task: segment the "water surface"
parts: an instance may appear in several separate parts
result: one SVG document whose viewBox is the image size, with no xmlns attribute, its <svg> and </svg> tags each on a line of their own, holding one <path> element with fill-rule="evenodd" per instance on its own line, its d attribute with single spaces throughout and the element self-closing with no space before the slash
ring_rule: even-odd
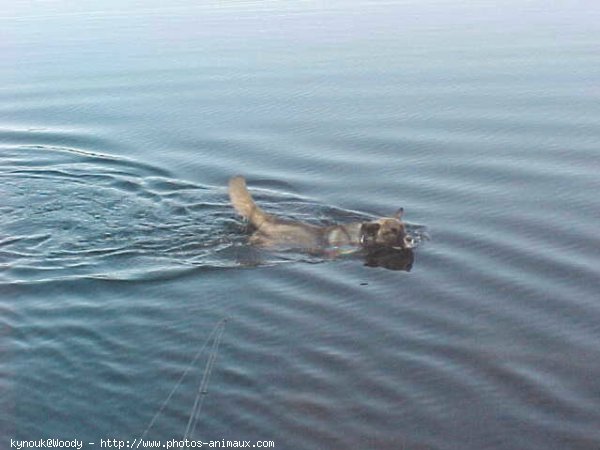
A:
<svg viewBox="0 0 600 450">
<path fill-rule="evenodd" d="M 600 174 L 599 8 L 592 2 L 459 2 L 449 1 L 251 2 L 178 2 L 166 6 L 161 2 L 5 2 L 0 8 L 0 274 L 2 353 L 0 403 L 2 436 L 15 439 L 59 438 L 84 440 L 149 438 L 166 440 L 184 436 L 199 388 L 207 390 L 195 424 L 194 439 L 273 440 L 278 449 L 370 448 L 387 449 L 588 449 L 600 447 L 600 347 L 599 264 Z M 319 224 L 384 215 L 403 207 L 410 227 L 431 237 L 416 249 L 411 271 L 384 270 L 351 255 L 332 262 L 303 255 L 262 253 L 246 246 L 247 229 L 229 207 L 225 189 L 229 176 L 244 174 L 266 210 Z M 211 332 L 226 318 L 218 348 Z"/>
</svg>

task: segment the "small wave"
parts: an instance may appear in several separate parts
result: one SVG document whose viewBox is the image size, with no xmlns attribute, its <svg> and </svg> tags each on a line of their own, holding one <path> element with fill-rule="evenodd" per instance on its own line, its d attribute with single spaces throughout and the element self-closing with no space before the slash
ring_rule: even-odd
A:
<svg viewBox="0 0 600 450">
<path fill-rule="evenodd" d="M 0 160 L 0 174 L 3 203 L 0 218 L 0 282 L 21 283 L 86 277 L 119 280 L 153 279 L 172 276 L 201 268 L 219 268 L 266 265 L 292 261 L 321 262 L 318 258 L 289 252 L 276 254 L 249 247 L 244 223 L 236 218 L 229 204 L 225 188 L 204 186 L 174 179 L 167 171 L 126 159 L 72 148 L 34 145 L 4 148 Z M 312 203 L 305 199 L 258 190 L 257 200 L 272 212 L 296 219 L 324 225 L 341 221 L 370 219 L 368 215 Z"/>
<path fill-rule="evenodd" d="M 77 149 L 37 146 L 4 148 L 0 162 L 3 204 L 0 220 L 0 280 L 13 282 L 82 277 L 127 279 L 146 278 L 148 274 L 204 266 L 226 266 L 234 264 L 217 256 L 223 249 L 243 243 L 243 238 L 227 204 L 223 189 L 200 186 L 172 179 L 165 171 L 129 160 Z"/>
</svg>

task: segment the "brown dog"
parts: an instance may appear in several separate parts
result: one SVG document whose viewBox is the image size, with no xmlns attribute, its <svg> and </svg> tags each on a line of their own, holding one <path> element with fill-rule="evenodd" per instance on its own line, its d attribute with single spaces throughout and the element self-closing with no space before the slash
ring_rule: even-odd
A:
<svg viewBox="0 0 600 450">
<path fill-rule="evenodd" d="M 242 176 L 235 176 L 229 182 L 229 193 L 232 205 L 239 214 L 250 222 L 256 229 L 250 239 L 250 243 L 265 247 L 281 247 L 307 250 L 313 252 L 323 252 L 341 247 L 372 248 L 382 247 L 398 249 L 408 249 L 413 247 L 413 239 L 406 234 L 405 227 L 401 219 L 402 209 L 393 217 L 385 217 L 369 222 L 357 222 L 323 227 L 296 221 L 292 221 L 281 219 L 266 213 L 257 206 L 247 188 L 245 180 Z"/>
</svg>

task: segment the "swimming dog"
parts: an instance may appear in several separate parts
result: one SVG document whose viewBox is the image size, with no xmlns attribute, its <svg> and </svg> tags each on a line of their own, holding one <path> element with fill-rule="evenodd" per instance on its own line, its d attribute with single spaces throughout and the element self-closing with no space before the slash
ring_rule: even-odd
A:
<svg viewBox="0 0 600 450">
<path fill-rule="evenodd" d="M 327 226 L 319 226 L 298 221 L 293 221 L 279 218 L 265 212 L 256 204 L 247 188 L 245 179 L 241 175 L 229 179 L 229 194 L 232 205 L 238 214 L 247 220 L 256 228 L 250 239 L 250 244 L 270 248 L 279 248 L 300 249 L 315 253 L 324 253 L 334 249 L 349 247 L 371 249 L 375 248 L 408 249 L 412 248 L 414 241 L 406 232 L 404 224 L 401 219 L 403 209 L 399 210 L 393 217 L 383 217 L 373 221 L 365 222 L 357 222 Z"/>
</svg>

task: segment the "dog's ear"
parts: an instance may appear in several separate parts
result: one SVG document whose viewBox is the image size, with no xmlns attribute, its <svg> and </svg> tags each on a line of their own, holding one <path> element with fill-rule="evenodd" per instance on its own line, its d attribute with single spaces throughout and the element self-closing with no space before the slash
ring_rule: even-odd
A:
<svg viewBox="0 0 600 450">
<path fill-rule="evenodd" d="M 400 220 L 401 219 L 404 212 L 404 210 L 402 207 L 398 209 L 394 216 L 396 218 Z"/>
</svg>

